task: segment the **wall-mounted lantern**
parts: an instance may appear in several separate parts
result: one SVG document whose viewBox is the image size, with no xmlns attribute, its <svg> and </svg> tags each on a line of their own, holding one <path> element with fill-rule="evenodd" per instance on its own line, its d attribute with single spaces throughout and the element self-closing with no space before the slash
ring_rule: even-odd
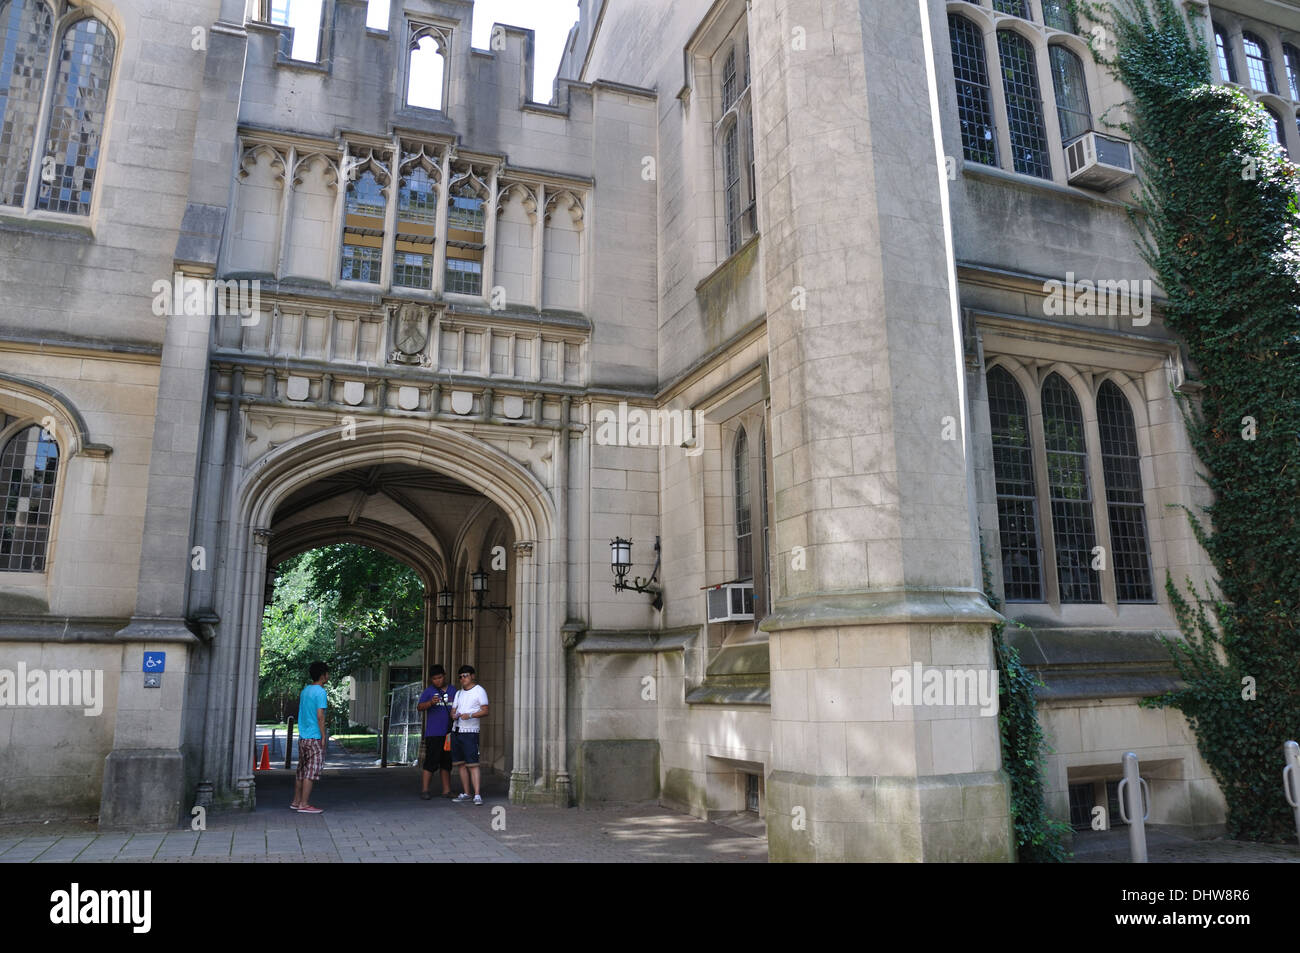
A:
<svg viewBox="0 0 1300 953">
<path fill-rule="evenodd" d="M 654 546 L 656 554 L 655 564 L 651 575 L 647 580 L 636 576 L 631 584 L 626 580 L 632 565 L 631 550 L 632 540 L 617 537 L 610 543 L 611 551 L 611 569 L 615 577 L 613 587 L 616 592 L 632 591 L 654 595 L 652 605 L 654 609 L 661 610 L 663 606 L 662 589 L 656 582 L 661 560 L 661 551 L 660 538 L 656 537 Z"/>
</svg>

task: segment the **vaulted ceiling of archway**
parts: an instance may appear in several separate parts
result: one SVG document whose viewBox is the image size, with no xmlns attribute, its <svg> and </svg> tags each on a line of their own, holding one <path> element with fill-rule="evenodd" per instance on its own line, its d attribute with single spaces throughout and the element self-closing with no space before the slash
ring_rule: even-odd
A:
<svg viewBox="0 0 1300 953">
<path fill-rule="evenodd" d="M 343 520 L 354 525 L 361 521 L 381 524 L 415 537 L 444 554 L 467 522 L 487 499 L 482 494 L 456 480 L 432 470 L 400 464 L 385 464 L 347 471 L 329 476 L 295 492 L 279 505 L 271 528 L 273 535 L 287 534 L 318 522 Z M 491 516 L 498 510 L 493 503 L 484 508 Z"/>
</svg>

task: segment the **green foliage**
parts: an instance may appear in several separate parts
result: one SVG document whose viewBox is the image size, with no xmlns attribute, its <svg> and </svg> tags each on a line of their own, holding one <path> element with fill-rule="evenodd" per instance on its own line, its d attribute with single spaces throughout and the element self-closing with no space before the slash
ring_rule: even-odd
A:
<svg viewBox="0 0 1300 953">
<path fill-rule="evenodd" d="M 1018 651 L 1004 640 L 1006 622 L 993 626 L 993 641 L 998 665 L 999 727 L 1003 767 L 1011 780 L 1011 806 L 1019 862 L 1066 862 L 1073 856 L 1067 846 L 1069 825 L 1049 815 L 1045 798 L 1045 772 L 1047 755 L 1051 753 L 1036 715 L 1036 690 L 1043 683 L 1024 666 Z M 995 593 L 986 559 L 984 565 L 984 587 L 991 606 L 1001 608 Z"/>
<path fill-rule="evenodd" d="M 344 678 L 375 666 L 405 658 L 421 647 L 423 640 L 423 585 L 415 570 L 375 550 L 352 544 L 337 544 L 305 552 L 279 564 L 273 599 L 264 612 L 260 662 L 259 692 L 262 698 L 277 699 L 284 715 L 296 715 L 298 695 L 308 680 L 308 668 L 313 661 L 323 660 L 331 667 L 326 689 L 329 700 L 329 731 L 347 731 L 347 694 Z"/>
<path fill-rule="evenodd" d="M 1228 833 L 1246 839 L 1284 839 L 1295 831 L 1279 786 L 1283 741 L 1300 736 L 1300 640 L 1300 255 L 1297 171 L 1268 140 L 1271 118 L 1239 90 L 1211 85 L 1209 52 L 1171 0 L 1129 0 L 1123 4 L 1079 4 L 1093 20 L 1106 23 L 1117 39 L 1114 58 L 1097 55 L 1131 91 L 1131 121 L 1120 126 L 1135 142 L 1142 179 L 1135 222 L 1139 247 L 1168 295 L 1165 324 L 1183 339 L 1201 386 L 1197 405 L 1183 400 L 1185 422 L 1214 500 L 1201 514 L 1188 512 L 1193 532 L 1211 559 L 1217 579 L 1202 592 L 1188 579 L 1185 592 L 1167 578 L 1166 585 L 1184 640 L 1166 640 L 1186 687 L 1147 702 L 1183 711 L 1228 802 Z"/>
</svg>

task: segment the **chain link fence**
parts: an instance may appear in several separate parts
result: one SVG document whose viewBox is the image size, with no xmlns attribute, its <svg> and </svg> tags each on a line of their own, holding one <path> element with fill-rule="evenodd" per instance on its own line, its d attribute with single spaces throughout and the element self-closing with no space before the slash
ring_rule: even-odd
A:
<svg viewBox="0 0 1300 953">
<path fill-rule="evenodd" d="M 422 715 L 416 708 L 423 689 L 422 683 L 414 682 L 392 688 L 390 692 L 388 738 L 388 764 L 417 764 L 422 735 Z"/>
</svg>

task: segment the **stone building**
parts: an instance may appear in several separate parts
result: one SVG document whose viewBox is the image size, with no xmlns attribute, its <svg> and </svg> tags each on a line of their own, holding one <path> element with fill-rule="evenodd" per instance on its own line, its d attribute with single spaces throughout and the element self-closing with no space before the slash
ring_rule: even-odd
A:
<svg viewBox="0 0 1300 953">
<path fill-rule="evenodd" d="M 973 695 L 899 698 L 900 683 L 976 684 L 993 666 L 986 570 L 1025 657 L 1046 679 L 1039 712 L 1056 749 L 1048 768 L 1052 807 L 1062 818 L 1105 805 L 1124 750 L 1137 750 L 1152 788 L 1151 820 L 1206 834 L 1221 828 L 1225 806 L 1180 714 L 1137 707 L 1172 678 L 1155 633 L 1176 631 L 1162 582 L 1211 571 L 1175 505 L 1204 501 L 1173 391 L 1196 391 L 1126 222 L 1132 155 L 1112 127 L 1125 95 L 1089 55 L 1082 25 L 1057 1 L 583 0 L 552 95 L 534 96 L 532 32 L 498 24 L 488 51 L 471 48 L 471 0 L 324 0 L 318 31 L 287 27 L 294 0 L 0 0 L 0 461 L 7 492 L 0 552 L 0 675 L 25 673 L 28 690 L 0 700 L 0 817 L 98 814 L 103 827 L 172 825 L 196 804 L 251 807 L 260 619 L 276 562 L 326 542 L 362 542 L 410 563 L 426 582 L 426 662 L 474 663 L 493 702 L 483 760 L 508 777 L 512 801 L 564 805 L 644 798 L 705 818 L 749 810 L 764 818 L 773 859 L 1008 860 L 1015 854 L 995 717 Z M 1223 79 L 1256 88 L 1288 149 L 1300 149 L 1300 9 L 1226 0 L 1202 21 Z M 101 712 L 88 718 L 94 677 L 102 672 Z M 145 672 L 145 653 L 166 653 L 163 671 Z"/>
</svg>

